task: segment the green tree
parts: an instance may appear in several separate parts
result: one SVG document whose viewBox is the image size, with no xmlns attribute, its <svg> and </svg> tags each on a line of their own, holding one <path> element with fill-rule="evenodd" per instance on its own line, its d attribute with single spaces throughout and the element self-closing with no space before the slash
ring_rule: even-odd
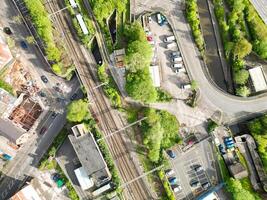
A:
<svg viewBox="0 0 267 200">
<path fill-rule="evenodd" d="M 234 56 L 237 58 L 241 59 L 248 55 L 251 51 L 252 49 L 252 45 L 244 38 L 240 39 L 235 45 L 234 52 Z"/>
<path fill-rule="evenodd" d="M 248 88 L 245 86 L 240 86 L 240 87 L 236 89 L 236 94 L 243 97 L 246 97 L 250 95 L 250 91 L 249 88 Z"/>
<path fill-rule="evenodd" d="M 133 73 L 128 73 L 126 79 L 126 90 L 129 95 L 130 96 L 136 100 L 139 100 L 146 103 L 153 102 L 155 102 L 157 98 L 157 92 L 155 88 L 152 83 L 152 80 L 149 73 L 149 69 L 147 68 L 143 69 L 145 70 L 138 70 L 137 72 Z"/>
<path fill-rule="evenodd" d="M 27 36 L 26 39 L 27 43 L 32 44 L 36 43 L 35 42 L 35 40 L 33 36 Z"/>
<path fill-rule="evenodd" d="M 91 118 L 91 114 L 90 114 L 88 106 L 88 102 L 86 100 L 80 99 L 78 100 L 73 101 L 68 105 L 67 110 L 67 120 L 71 122 L 82 122 L 83 120 L 87 120 Z"/>
<path fill-rule="evenodd" d="M 197 82 L 194 80 L 192 80 L 191 85 L 192 90 L 197 90 L 198 86 Z"/>
<path fill-rule="evenodd" d="M 13 87 L 11 85 L 0 79 L 0 88 L 1 88 L 13 95 Z"/>
<path fill-rule="evenodd" d="M 136 72 L 138 70 L 142 70 L 144 67 L 149 66 L 150 61 L 151 63 L 152 51 L 151 47 L 147 41 L 143 41 L 137 40 L 130 43 L 127 48 L 126 55 L 127 69 L 132 72 Z"/>
<path fill-rule="evenodd" d="M 249 72 L 247 70 L 244 69 L 234 72 L 234 80 L 236 84 L 242 84 L 240 85 L 245 84 L 246 84 L 248 80 L 249 76 Z"/>
</svg>

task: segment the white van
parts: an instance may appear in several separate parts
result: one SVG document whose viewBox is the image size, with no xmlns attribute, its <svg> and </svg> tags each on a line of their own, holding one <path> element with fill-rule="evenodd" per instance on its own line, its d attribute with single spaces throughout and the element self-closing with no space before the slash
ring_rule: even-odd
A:
<svg viewBox="0 0 267 200">
<path fill-rule="evenodd" d="M 180 192 L 182 189 L 181 185 L 177 185 L 172 188 L 174 192 L 175 193 Z"/>
<path fill-rule="evenodd" d="M 182 89 L 190 89 L 191 88 L 191 84 L 184 84 L 183 86 L 182 84 Z"/>
<path fill-rule="evenodd" d="M 184 72 L 185 74 L 186 71 L 184 67 L 180 68 L 175 68 L 175 73 L 179 73 Z"/>
<path fill-rule="evenodd" d="M 155 16 L 157 16 L 157 20 L 158 24 L 162 24 L 162 18 L 160 13 L 159 13 Z"/>
<path fill-rule="evenodd" d="M 172 68 L 182 68 L 183 66 L 183 64 L 181 63 L 174 63 L 172 66 Z"/>
<path fill-rule="evenodd" d="M 177 47 L 177 46 L 175 42 L 171 43 L 170 43 L 166 45 L 167 49 L 171 49 Z"/>
<path fill-rule="evenodd" d="M 179 57 L 174 57 L 172 60 L 172 62 L 176 63 L 177 62 L 182 62 L 182 57 L 178 56 Z"/>
<path fill-rule="evenodd" d="M 167 170 L 165 174 L 167 175 L 165 176 L 170 176 L 174 174 L 175 173 L 173 169 L 168 169 L 170 170 Z"/>
<path fill-rule="evenodd" d="M 171 36 L 166 36 L 164 40 L 165 43 L 169 43 L 170 42 L 175 41 L 175 37 L 173 35 Z"/>
</svg>

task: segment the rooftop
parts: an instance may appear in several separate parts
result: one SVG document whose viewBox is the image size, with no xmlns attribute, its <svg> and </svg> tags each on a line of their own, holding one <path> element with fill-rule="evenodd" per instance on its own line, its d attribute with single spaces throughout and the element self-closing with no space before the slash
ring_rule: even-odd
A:
<svg viewBox="0 0 267 200">
<path fill-rule="evenodd" d="M 11 200 L 42 200 L 35 189 L 34 189 L 32 185 L 28 185 L 22 189 L 13 196 L 12 195 Z"/>
<path fill-rule="evenodd" d="M 99 149 L 97 144 L 92 135 L 92 134 L 86 131 L 84 126 L 82 125 L 77 125 L 72 128 L 72 130 L 75 130 L 74 133 L 77 136 L 70 135 L 68 136 L 71 143 L 84 169 L 88 176 L 93 178 L 98 182 L 96 183 L 101 182 L 110 177 L 109 172 L 107 168 L 107 166 Z M 81 133 L 82 134 L 77 134 L 77 131 Z"/>
<path fill-rule="evenodd" d="M 3 89 L 1 87 L 0 90 L 0 116 L 7 110 L 11 108 L 14 104 L 16 100 L 16 98 Z"/>
<path fill-rule="evenodd" d="M 241 163 L 237 162 L 237 163 L 230 165 L 228 165 L 229 170 L 231 174 L 234 178 L 240 179 L 248 176 L 248 173 L 246 169 Z"/>
<path fill-rule="evenodd" d="M 150 65 L 149 70 L 153 83 L 153 85 L 156 87 L 160 87 L 160 80 L 159 67 L 157 66 L 151 66 Z"/>
<path fill-rule="evenodd" d="M 251 69 L 249 69 L 250 76 L 254 86 L 256 92 L 264 90 L 266 90 L 267 88 L 266 80 L 263 72 L 261 66 L 257 66 L 259 67 L 255 67 Z"/>
<path fill-rule="evenodd" d="M 265 0 L 252 0 L 249 2 L 251 2 L 257 11 L 259 15 L 267 26 L 267 1 Z"/>
<path fill-rule="evenodd" d="M 4 136 L 6 138 L 11 142 L 15 144 L 16 144 L 17 139 L 21 137 L 25 132 L 26 131 L 24 131 L 18 127 L 14 125 L 11 121 L 7 119 L 7 120 L 0 118 L 0 135 Z"/>
</svg>

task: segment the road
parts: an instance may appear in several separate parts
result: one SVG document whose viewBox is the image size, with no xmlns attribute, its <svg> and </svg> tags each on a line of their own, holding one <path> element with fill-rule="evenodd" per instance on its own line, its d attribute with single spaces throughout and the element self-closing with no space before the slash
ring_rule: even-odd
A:
<svg viewBox="0 0 267 200">
<path fill-rule="evenodd" d="M 13 160 L 4 168 L 0 183 L 0 199 L 5 200 L 14 194 L 22 185 L 38 164 L 41 157 L 45 153 L 57 134 L 62 128 L 66 122 L 65 113 L 58 114 L 54 120 L 50 116 L 52 112 L 48 112 L 47 116 L 40 122 L 40 127 L 46 126 L 48 129 L 46 133 L 42 136 L 35 134 L 31 138 L 17 153 Z M 52 74 L 49 67 L 34 45 L 28 45 L 28 50 L 23 50 L 17 47 L 17 55 L 20 55 L 23 63 L 31 68 L 31 72 L 38 83 L 39 83 L 40 87 L 47 91 L 54 99 L 58 97 L 68 99 L 79 86 L 77 79 L 67 82 L 60 78 Z M 18 12 L 10 0 L 4 0 L 0 2 L 1 9 L 0 13 L 2 26 L 7 26 L 11 27 L 15 41 L 25 40 L 25 37 L 29 36 L 29 33 L 24 25 L 15 23 L 12 17 L 18 15 Z M 69 91 L 62 94 L 58 93 L 52 89 L 59 81 L 63 87 L 69 88 Z M 68 101 L 60 103 L 54 104 L 52 109 L 56 108 L 62 111 Z M 49 83 L 45 84 L 40 80 L 40 75 L 46 75 L 49 80 Z"/>
<path fill-rule="evenodd" d="M 92 102 L 90 108 L 99 121 L 99 126 L 103 133 L 107 135 L 124 127 L 123 123 L 119 117 L 118 111 L 112 109 L 109 100 L 105 96 L 101 87 L 95 90 L 92 89 L 101 83 L 97 80 L 97 65 L 91 53 L 80 44 L 75 31 L 72 26 L 70 18 L 66 11 L 56 15 L 57 19 L 56 28 L 60 29 L 64 34 L 69 51 L 73 58 L 77 71 L 82 82 L 86 89 L 88 95 L 88 99 Z M 123 182 L 123 184 L 137 177 L 141 174 L 136 167 L 136 163 L 132 157 L 129 148 L 132 146 L 125 142 L 124 138 L 126 134 L 126 131 L 122 131 L 118 134 L 116 134 L 106 140 L 110 151 Z M 126 186 L 123 191 L 124 197 L 128 200 L 143 200 L 152 199 L 145 186 L 142 179 L 140 179 Z M 60 8 L 55 2 L 50 2 L 54 4 L 50 8 L 57 10 Z M 62 3 L 60 7 L 63 7 Z"/>
<path fill-rule="evenodd" d="M 265 94 L 253 97 L 243 98 L 231 95 L 226 93 L 218 88 L 212 81 L 208 75 L 204 66 L 204 65 L 199 58 L 198 50 L 195 47 L 190 28 L 184 16 L 184 14 L 181 8 L 181 1 L 175 0 L 167 0 L 163 1 L 159 0 L 149 0 L 143 1 L 139 0 L 135 0 L 135 8 L 136 9 L 132 8 L 132 13 L 136 13 L 137 15 L 145 11 L 160 11 L 165 14 L 167 18 L 172 26 L 175 34 L 184 59 L 187 70 L 189 75 L 192 80 L 196 80 L 200 91 L 201 96 L 201 100 L 206 102 L 208 106 L 209 105 L 214 105 L 217 109 L 217 110 L 222 112 L 222 121 L 225 123 L 231 123 L 250 118 L 254 117 L 257 113 L 261 113 L 267 111 L 267 95 Z"/>
</svg>

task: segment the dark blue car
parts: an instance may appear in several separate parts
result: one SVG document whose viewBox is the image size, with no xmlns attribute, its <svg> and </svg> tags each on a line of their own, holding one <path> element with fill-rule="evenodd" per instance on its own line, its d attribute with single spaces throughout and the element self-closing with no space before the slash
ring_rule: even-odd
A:
<svg viewBox="0 0 267 200">
<path fill-rule="evenodd" d="M 26 42 L 25 41 L 21 41 L 20 44 L 20 46 L 24 49 L 28 49 L 28 46 Z"/>
<path fill-rule="evenodd" d="M 175 153 L 171 150 L 168 150 L 167 153 L 171 158 L 175 158 L 176 157 Z"/>
</svg>

